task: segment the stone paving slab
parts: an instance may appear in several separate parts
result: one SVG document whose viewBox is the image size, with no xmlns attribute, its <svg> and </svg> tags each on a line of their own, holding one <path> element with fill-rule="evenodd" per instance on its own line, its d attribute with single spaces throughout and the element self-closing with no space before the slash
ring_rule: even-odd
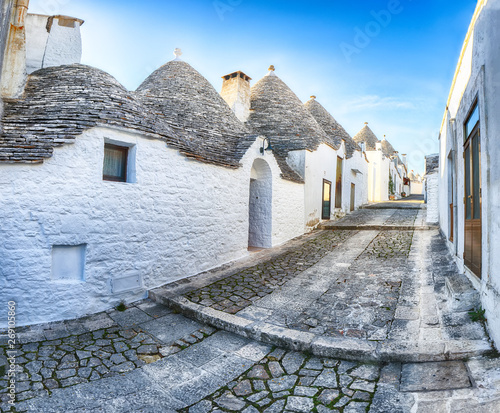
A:
<svg viewBox="0 0 500 413">
<path fill-rule="evenodd" d="M 248 282 L 254 297 L 243 305 L 235 304 L 244 299 L 246 276 L 236 273 L 211 284 L 200 285 L 183 291 L 183 295 L 164 294 L 162 288 L 151 292 L 152 298 L 198 320 L 246 337 L 296 350 L 309 351 L 317 355 L 376 361 L 430 361 L 459 360 L 492 352 L 492 347 L 483 325 L 471 321 L 467 311 L 460 313 L 451 306 L 444 287 L 446 278 L 459 274 L 437 229 L 424 231 L 386 230 L 380 231 L 329 231 L 315 237 L 315 241 L 296 247 L 298 255 L 305 250 L 308 256 L 316 248 L 326 252 L 316 253 L 313 261 L 296 261 L 300 268 L 291 273 L 287 273 L 286 262 L 278 257 L 246 270 L 246 274 L 257 272 L 261 283 Z M 420 210 L 369 210 L 370 217 L 390 224 L 418 219 Z M 270 290 L 265 283 L 268 278 L 272 281 L 282 271 L 289 274 Z M 228 296 L 230 303 L 219 305 Z M 471 310 L 476 304 L 469 302 Z"/>
<path fill-rule="evenodd" d="M 157 301 L 168 303 L 171 309 L 149 300 L 134 303 L 123 313 L 114 310 L 78 320 L 27 327 L 19 330 L 20 346 L 16 412 L 217 412 L 228 411 L 259 412 L 394 412 L 411 413 L 500 412 L 500 358 L 477 357 L 492 352 L 483 324 L 469 320 L 467 294 L 459 308 L 450 304 L 447 278 L 456 276 L 457 270 L 438 231 L 389 230 L 365 231 L 319 231 L 274 251 L 269 251 L 233 268 L 228 267 L 151 293 Z M 218 283 L 218 291 L 235 292 L 222 289 L 225 278 L 247 271 L 262 271 L 249 285 L 255 299 L 234 314 L 213 308 L 214 304 L 189 301 L 186 295 Z M 405 214 L 391 215 L 385 211 L 385 220 L 406 219 Z M 5 401 L 6 382 L 0 378 L 0 397 Z M 280 281 L 266 292 L 268 278 Z M 0 403 L 0 412 L 11 411 L 5 403 Z M 238 333 L 234 334 L 207 326 L 207 322 L 214 326 Z M 180 310 L 197 321 L 183 317 L 174 310 Z M 5 351 L 4 342 L 0 341 L 0 359 Z M 415 221 L 426 218 L 419 209 Z"/>
<path fill-rule="evenodd" d="M 400 390 L 405 392 L 448 390 L 468 388 L 472 387 L 465 363 L 460 361 L 447 361 L 445 362 L 424 363 L 405 364 L 402 369 Z"/>
<path fill-rule="evenodd" d="M 500 405 L 500 359 L 479 358 L 465 362 L 465 366 L 447 368 L 445 377 L 437 371 L 442 363 L 424 363 L 417 365 L 417 372 L 414 365 L 389 364 L 383 367 L 377 385 L 375 394 L 369 409 L 369 413 L 385 413 L 389 412 L 412 413 L 457 413 L 498 413 Z M 411 389 L 403 387 L 409 378 L 414 382 Z M 406 380 L 402 376 L 402 370 L 416 375 L 412 378 L 409 374 Z M 449 384 L 454 388 L 443 389 L 443 383 Z M 433 389 L 429 391 L 422 388 Z"/>
<path fill-rule="evenodd" d="M 233 411 L 258 412 L 272 411 L 319 412 L 335 411 L 348 412 L 426 412 L 431 408 L 448 413 L 463 412 L 495 412 L 500 398 L 500 360 L 482 358 L 460 363 L 458 369 L 447 369 L 442 375 L 436 374 L 435 363 L 370 363 L 320 356 L 274 347 L 202 325 L 200 329 L 169 346 L 163 345 L 164 357 L 130 371 L 98 380 L 42 392 L 29 399 L 16 402 L 16 412 L 125 412 L 210 412 Z M 436 390 L 442 383 L 441 378 L 451 376 L 455 381 L 467 376 L 468 386 L 460 389 Z M 159 318 L 153 320 L 162 326 L 162 317 L 171 315 L 171 311 L 146 301 L 133 306 L 155 312 Z M 170 328 L 182 330 L 191 325 L 192 320 L 177 318 L 177 323 Z M 430 391 L 408 386 L 408 376 L 414 385 L 417 375 Z M 2 403 L 0 411 L 10 411 Z M 174 346 L 176 351 L 165 351 Z M 141 328 L 151 320 L 136 327 Z M 131 326 L 121 326 L 128 331 Z M 30 343 L 39 347 L 41 343 Z"/>
<path fill-rule="evenodd" d="M 426 222 L 426 210 L 419 206 L 415 208 L 397 209 L 388 208 L 384 209 L 361 209 L 353 212 L 339 220 L 322 222 L 318 228 L 324 230 L 397 230 L 401 231 L 414 230 L 429 230 L 439 228 L 435 225 L 431 225 Z"/>
<path fill-rule="evenodd" d="M 31 399 L 43 398 L 50 394 L 57 394 L 60 390 L 90 383 L 107 383 L 103 380 L 139 370 L 143 366 L 154 363 L 191 346 L 210 336 L 216 330 L 175 314 L 170 309 L 148 300 L 130 305 L 123 313 L 113 310 L 93 316 L 78 320 L 21 328 L 19 334 L 26 339 L 18 345 L 15 351 L 16 373 L 16 400 L 20 402 L 25 401 L 29 405 Z M 10 398 L 7 391 L 7 383 L 3 373 L 0 379 L 0 412 L 7 409 L 6 403 Z M 51 340 L 54 336 L 51 332 L 64 332 L 63 337 Z M 0 346 L 0 354 L 3 359 L 7 355 L 5 346 Z M 165 325 L 171 330 L 166 336 L 162 333 Z M 113 318 L 121 323 L 115 322 Z"/>
</svg>

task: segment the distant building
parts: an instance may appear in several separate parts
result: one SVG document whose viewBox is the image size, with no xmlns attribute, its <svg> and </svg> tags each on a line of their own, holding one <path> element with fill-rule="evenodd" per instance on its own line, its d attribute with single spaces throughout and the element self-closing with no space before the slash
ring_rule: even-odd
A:
<svg viewBox="0 0 500 413">
<path fill-rule="evenodd" d="M 439 154 L 427 156 L 425 159 L 425 169 L 426 171 L 424 176 L 425 200 L 427 204 L 426 219 L 427 222 L 433 224 L 437 224 L 439 220 Z"/>
<path fill-rule="evenodd" d="M 358 134 L 353 137 L 354 141 L 364 149 L 369 164 L 368 179 L 368 201 L 373 202 L 386 201 L 392 198 L 400 198 L 405 191 L 405 180 L 407 172 L 407 167 L 406 163 L 402 162 L 397 152 L 384 135 L 382 142 L 377 138 L 366 122 L 365 125 Z"/>
</svg>

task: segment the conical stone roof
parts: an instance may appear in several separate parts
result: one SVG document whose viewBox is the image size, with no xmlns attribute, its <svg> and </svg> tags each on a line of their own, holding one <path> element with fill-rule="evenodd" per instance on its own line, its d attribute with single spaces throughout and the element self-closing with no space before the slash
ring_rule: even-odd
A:
<svg viewBox="0 0 500 413">
<path fill-rule="evenodd" d="M 345 140 L 346 156 L 347 158 L 351 158 L 356 150 L 362 150 L 359 146 L 345 130 L 322 105 L 313 98 L 304 104 L 305 108 L 309 111 L 326 134 L 328 139 L 331 140 L 332 145 L 337 149 L 341 146 L 342 140 Z"/>
<path fill-rule="evenodd" d="M 78 64 L 73 64 L 42 69 L 30 74 L 22 99 L 6 99 L 3 116 L 3 132 L 0 137 L 0 162 L 39 163 L 52 156 L 54 148 L 73 141 L 86 130 L 99 126 L 111 126 L 139 132 L 153 138 L 161 139 L 173 144 L 178 140 L 177 135 L 168 124 L 157 119 L 128 91 L 113 77 L 104 71 L 89 66 Z"/>
<path fill-rule="evenodd" d="M 247 123 L 254 132 L 270 138 L 273 148 L 280 148 L 286 151 L 305 149 L 314 150 L 323 142 L 328 140 L 327 136 L 310 113 L 304 107 L 300 100 L 280 78 L 275 75 L 271 70 L 268 75 L 265 76 L 254 85 L 251 90 L 251 105 L 250 116 Z"/>
<path fill-rule="evenodd" d="M 167 63 L 151 74 L 139 87 L 136 92 L 136 96 L 160 119 L 164 120 L 172 126 L 181 139 L 181 144 L 186 155 L 211 162 L 231 166 L 238 166 L 243 155 L 255 139 L 245 125 L 239 121 L 223 99 L 206 79 L 187 63 L 177 59 Z"/>
<path fill-rule="evenodd" d="M 396 151 L 394 148 L 386 138 L 384 137 L 385 138 L 381 141 L 382 151 L 387 157 L 390 157 L 394 155 Z"/>
<path fill-rule="evenodd" d="M 380 142 L 379 140 L 370 128 L 369 129 L 368 123 L 365 123 L 365 125 L 358 134 L 355 135 L 353 139 L 356 143 L 360 144 L 364 142 L 365 142 L 367 151 L 372 151 L 376 150 L 376 143 Z"/>
<path fill-rule="evenodd" d="M 280 166 L 283 178 L 295 181 L 302 182 L 303 180 L 286 162 L 288 152 L 296 150 L 316 150 L 322 142 L 329 142 L 328 138 L 311 114 L 305 108 L 300 100 L 282 80 L 274 74 L 274 67 L 271 67 L 269 73 L 257 82 L 251 89 L 251 106 L 249 119 L 246 123 L 254 133 L 268 137 L 272 145 L 274 154 Z"/>
</svg>

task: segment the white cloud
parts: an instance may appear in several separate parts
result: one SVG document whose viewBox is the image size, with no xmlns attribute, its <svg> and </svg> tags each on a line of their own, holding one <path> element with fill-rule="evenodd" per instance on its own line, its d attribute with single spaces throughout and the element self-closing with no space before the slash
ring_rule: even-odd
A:
<svg viewBox="0 0 500 413">
<path fill-rule="evenodd" d="M 375 95 L 367 95 L 365 96 L 357 97 L 344 103 L 344 111 L 348 110 L 351 111 L 372 109 L 416 109 L 419 102 L 404 100 L 394 97 L 382 97 Z"/>
</svg>

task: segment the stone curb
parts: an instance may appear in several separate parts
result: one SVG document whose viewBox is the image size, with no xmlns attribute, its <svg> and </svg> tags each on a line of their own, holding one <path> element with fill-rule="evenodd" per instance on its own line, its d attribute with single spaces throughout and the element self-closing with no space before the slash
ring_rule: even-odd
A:
<svg viewBox="0 0 500 413">
<path fill-rule="evenodd" d="M 387 231 L 391 230 L 398 231 L 423 230 L 427 231 L 428 230 L 439 229 L 438 225 L 415 226 L 387 225 L 335 225 L 321 224 L 317 229 L 324 230 L 368 230 Z"/>
<path fill-rule="evenodd" d="M 412 210 L 425 209 L 427 208 L 426 204 L 421 203 L 421 204 L 412 205 L 411 206 L 409 201 L 408 203 L 404 204 L 403 203 L 399 204 L 397 203 L 389 205 L 381 205 L 376 203 L 374 204 L 369 204 L 360 206 L 359 209 L 374 209 L 372 210 L 381 209 L 405 209 Z M 388 203 L 391 201 L 387 201 L 384 203 Z"/>
<path fill-rule="evenodd" d="M 414 342 L 405 342 L 390 340 L 381 342 L 324 336 L 278 326 L 264 322 L 258 322 L 203 306 L 192 302 L 183 297 L 165 295 L 161 289 L 149 291 L 149 296 L 153 301 L 165 305 L 186 316 L 220 329 L 254 340 L 291 350 L 308 352 L 317 356 L 336 358 L 355 361 L 374 362 L 423 362 L 457 360 L 465 360 L 472 357 L 488 355 L 493 351 L 490 342 L 479 340 L 461 340 Z"/>
</svg>

